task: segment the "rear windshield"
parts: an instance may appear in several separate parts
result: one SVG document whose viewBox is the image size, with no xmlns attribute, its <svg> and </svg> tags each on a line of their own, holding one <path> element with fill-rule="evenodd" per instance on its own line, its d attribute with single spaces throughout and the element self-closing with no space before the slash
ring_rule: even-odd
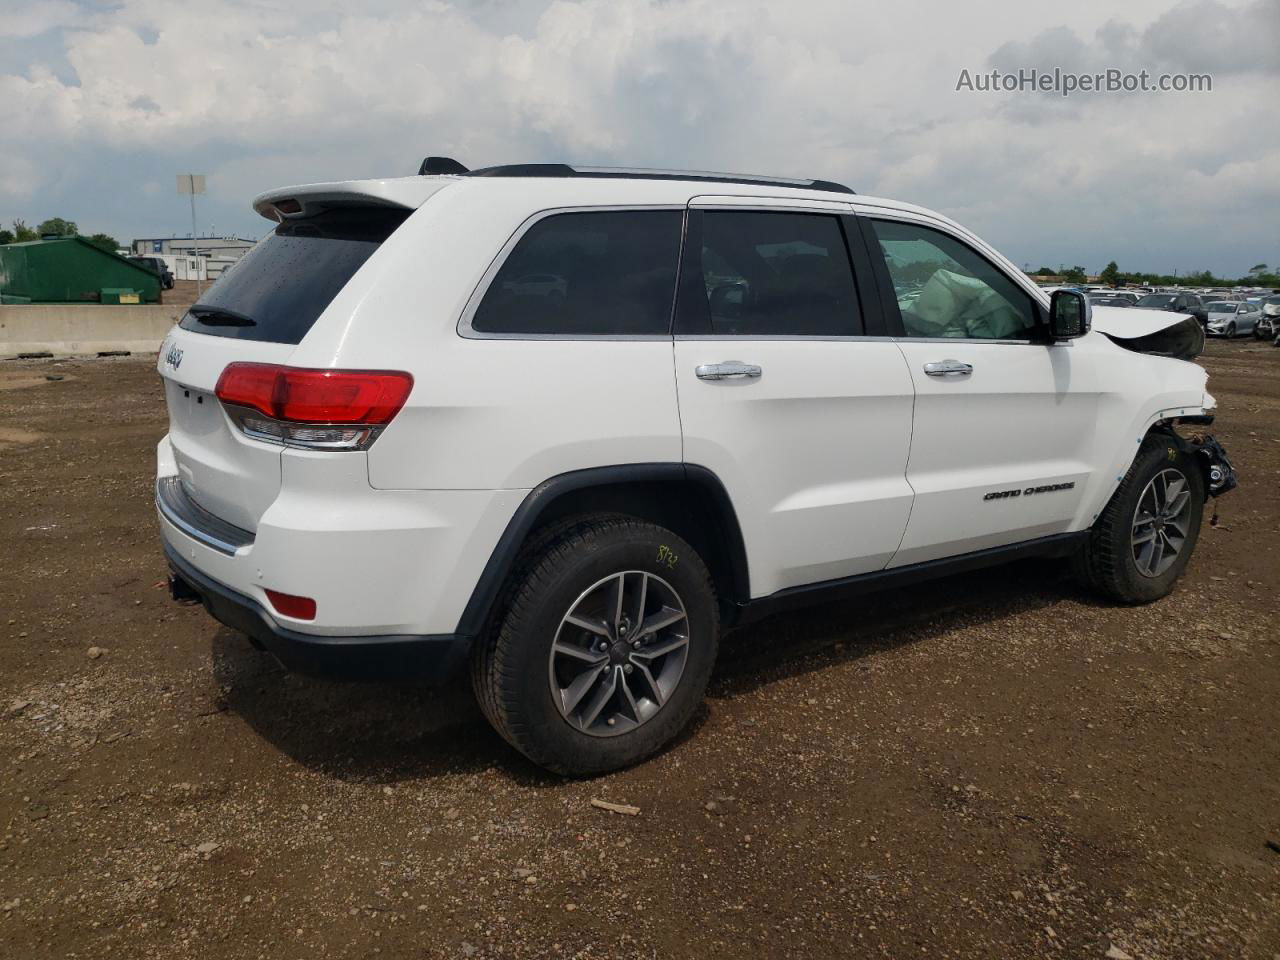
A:
<svg viewBox="0 0 1280 960">
<path fill-rule="evenodd" d="M 181 328 L 211 335 L 250 340 L 292 344 L 299 343 L 332 300 L 385 239 L 405 220 L 411 211 L 398 209 L 361 208 L 329 211 L 307 219 L 285 221 L 223 274 L 181 320 Z"/>
</svg>

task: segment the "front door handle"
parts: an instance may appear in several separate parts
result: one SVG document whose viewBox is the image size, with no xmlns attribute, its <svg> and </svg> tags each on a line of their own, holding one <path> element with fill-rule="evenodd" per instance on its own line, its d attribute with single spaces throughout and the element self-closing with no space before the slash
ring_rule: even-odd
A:
<svg viewBox="0 0 1280 960">
<path fill-rule="evenodd" d="M 948 378 L 968 377 L 973 371 L 972 365 L 958 361 L 949 359 L 924 364 L 924 372 L 931 377 Z"/>
<path fill-rule="evenodd" d="M 697 378 L 704 380 L 720 380 L 730 378 L 759 378 L 762 374 L 762 368 L 757 365 L 749 364 L 739 361 L 728 361 L 720 363 L 703 364 L 696 367 L 695 372 Z"/>
</svg>

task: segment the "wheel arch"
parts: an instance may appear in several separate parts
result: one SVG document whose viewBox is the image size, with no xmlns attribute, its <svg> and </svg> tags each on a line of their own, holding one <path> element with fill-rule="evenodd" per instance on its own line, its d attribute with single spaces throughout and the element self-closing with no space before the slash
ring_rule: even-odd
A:
<svg viewBox="0 0 1280 960">
<path fill-rule="evenodd" d="M 1160 421 L 1152 425 L 1146 436 L 1157 436 L 1168 441 L 1198 466 L 1204 485 L 1205 499 L 1216 497 L 1234 488 L 1236 484 L 1234 469 L 1226 456 L 1226 452 L 1212 435 L 1205 433 L 1194 439 L 1183 436 L 1174 429 L 1176 423 L 1208 427 L 1215 421 L 1213 415 L 1201 415 Z"/>
<path fill-rule="evenodd" d="M 588 515 L 622 515 L 666 526 L 687 540 L 697 550 L 710 569 L 722 610 L 722 620 L 729 624 L 740 605 L 750 599 L 749 572 L 744 540 L 733 503 L 718 476 L 706 467 L 680 463 L 645 463 L 597 467 L 573 471 L 552 477 L 531 490 L 514 513 L 485 566 L 464 609 L 456 632 L 475 638 L 485 630 L 526 547 L 543 531 L 555 524 Z"/>
</svg>

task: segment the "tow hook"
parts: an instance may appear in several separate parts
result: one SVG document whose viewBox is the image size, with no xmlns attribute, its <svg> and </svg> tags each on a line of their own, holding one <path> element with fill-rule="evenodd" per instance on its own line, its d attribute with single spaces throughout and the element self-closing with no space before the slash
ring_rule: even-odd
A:
<svg viewBox="0 0 1280 960">
<path fill-rule="evenodd" d="M 200 602 L 200 596 L 184 578 L 171 573 L 168 578 L 168 586 L 171 599 L 177 602 L 191 604 Z"/>
</svg>

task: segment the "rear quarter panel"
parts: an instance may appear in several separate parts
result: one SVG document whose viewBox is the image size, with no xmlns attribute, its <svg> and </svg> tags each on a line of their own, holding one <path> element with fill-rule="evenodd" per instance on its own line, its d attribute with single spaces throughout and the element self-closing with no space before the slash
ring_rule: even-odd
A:
<svg viewBox="0 0 1280 960">
<path fill-rule="evenodd" d="M 464 338 L 457 330 L 459 318 L 490 264 L 523 221 L 540 210 L 582 206 L 581 185 L 459 182 L 436 193 L 387 241 L 331 304 L 291 360 L 296 365 L 408 370 L 416 381 L 407 405 L 369 451 L 369 477 L 373 487 L 391 489 L 528 489 L 558 473 L 595 466 L 644 462 L 680 462 L 681 446 L 671 340 L 508 340 Z M 526 195 L 531 188 L 539 192 L 536 203 Z M 645 204 L 644 192 L 628 203 Z"/>
</svg>

